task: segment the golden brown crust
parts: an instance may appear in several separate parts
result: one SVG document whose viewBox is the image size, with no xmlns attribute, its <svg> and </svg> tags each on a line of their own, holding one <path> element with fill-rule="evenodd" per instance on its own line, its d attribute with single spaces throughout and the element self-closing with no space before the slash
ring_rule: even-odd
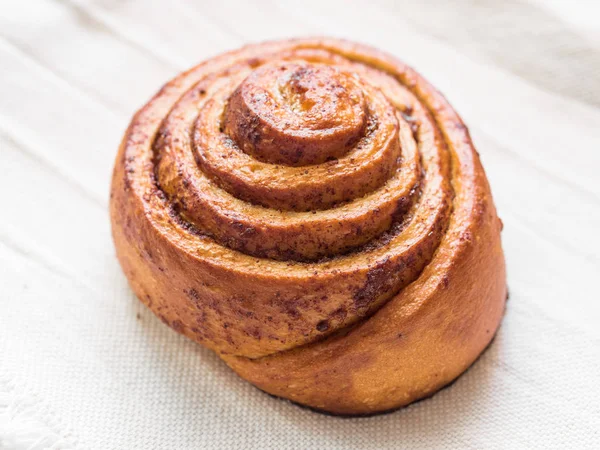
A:
<svg viewBox="0 0 600 450">
<path fill-rule="evenodd" d="M 499 223 L 485 175 L 464 124 L 442 96 L 409 67 L 377 50 L 342 40 L 304 39 L 252 45 L 211 59 L 170 81 L 133 119 L 117 156 L 111 192 L 111 214 L 118 257 L 137 296 L 171 327 L 217 352 L 236 372 L 265 391 L 319 409 L 340 414 L 366 414 L 398 407 L 433 393 L 462 373 L 488 344 L 500 323 L 506 292 Z"/>
</svg>

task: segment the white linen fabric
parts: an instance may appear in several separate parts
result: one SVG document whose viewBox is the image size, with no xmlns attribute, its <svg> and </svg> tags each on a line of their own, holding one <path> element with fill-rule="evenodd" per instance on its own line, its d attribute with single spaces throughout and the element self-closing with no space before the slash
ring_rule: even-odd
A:
<svg viewBox="0 0 600 450">
<path fill-rule="evenodd" d="M 525 448 L 600 449 L 600 305 L 597 286 L 600 270 L 600 151 L 600 13 L 596 2 L 525 1 L 451 1 L 397 2 L 379 0 L 352 5 L 341 1 L 269 2 L 99 1 L 9 0 L 0 3 L 0 266 L 0 449 L 248 449 Z M 344 37 L 381 47 L 411 64 L 444 93 L 466 121 L 481 155 L 504 224 L 503 243 L 506 252 L 510 297 L 504 322 L 493 345 L 463 377 L 434 397 L 394 413 L 368 418 L 347 419 L 325 416 L 270 397 L 240 379 L 211 353 L 167 328 L 133 297 L 114 255 L 107 207 L 110 176 L 119 141 L 132 113 L 174 74 L 218 53 L 253 41 L 318 33 Z"/>
</svg>

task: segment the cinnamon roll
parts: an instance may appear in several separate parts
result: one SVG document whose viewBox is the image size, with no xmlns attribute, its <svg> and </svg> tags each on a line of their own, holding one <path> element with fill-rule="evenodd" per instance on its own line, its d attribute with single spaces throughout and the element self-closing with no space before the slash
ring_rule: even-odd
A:
<svg viewBox="0 0 600 450">
<path fill-rule="evenodd" d="M 344 415 L 369 414 L 400 407 L 436 392 L 466 370 L 490 342 L 502 318 L 506 294 L 504 259 L 500 239 L 501 223 L 497 216 L 486 177 L 465 125 L 443 96 L 413 70 L 395 58 L 369 47 L 337 39 L 301 39 L 252 45 L 210 59 L 168 82 L 134 117 L 124 137 L 115 164 L 111 193 L 111 215 L 117 256 L 136 296 L 170 327 L 214 351 L 239 375 L 266 392 L 323 411 Z"/>
</svg>

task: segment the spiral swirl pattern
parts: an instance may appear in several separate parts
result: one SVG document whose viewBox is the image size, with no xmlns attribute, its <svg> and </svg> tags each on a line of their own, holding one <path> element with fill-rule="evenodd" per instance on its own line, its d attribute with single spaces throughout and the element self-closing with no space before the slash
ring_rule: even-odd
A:
<svg viewBox="0 0 600 450">
<path fill-rule="evenodd" d="M 484 238 L 486 250 L 494 252 L 493 263 L 499 274 L 492 279 L 490 316 L 483 321 L 488 329 L 496 330 L 500 315 L 504 272 L 497 220 L 484 175 L 463 124 L 442 97 L 409 68 L 375 50 L 342 41 L 309 39 L 255 45 L 211 59 L 171 81 L 134 117 L 117 157 L 111 199 L 114 236 L 121 263 L 138 297 L 169 325 L 220 354 L 238 373 L 268 391 L 314 407 L 341 413 L 371 412 L 404 404 L 426 392 L 425 388 L 387 402 L 365 398 L 349 401 L 321 393 L 316 383 L 290 381 L 309 357 L 328 371 L 337 345 L 345 346 L 347 368 L 354 366 L 358 347 L 349 347 L 353 337 L 395 305 L 405 308 L 448 286 L 448 272 L 463 247 L 468 249 Z M 492 338 L 478 339 L 460 368 Z M 269 370 L 288 371 L 290 379 L 277 374 Z M 399 298 L 413 289 L 410 301 Z M 428 287 L 415 292 L 421 279 Z M 372 331 L 381 338 L 381 328 Z"/>
</svg>

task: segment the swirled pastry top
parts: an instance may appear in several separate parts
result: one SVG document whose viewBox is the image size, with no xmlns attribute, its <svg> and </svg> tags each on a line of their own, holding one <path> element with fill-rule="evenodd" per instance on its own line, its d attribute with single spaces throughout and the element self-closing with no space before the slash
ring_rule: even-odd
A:
<svg viewBox="0 0 600 450">
<path fill-rule="evenodd" d="M 303 39 L 253 45 L 214 58 L 174 78 L 134 116 L 117 156 L 111 194 L 113 234 L 119 259 L 136 295 L 169 326 L 213 350 L 241 376 L 267 392 L 319 409 L 341 414 L 371 413 L 405 405 L 438 390 L 461 374 L 488 345 L 502 317 L 506 295 L 504 260 L 500 240 L 500 225 L 485 175 L 464 124 L 444 98 L 418 74 L 393 57 L 368 47 L 336 39 Z"/>
<path fill-rule="evenodd" d="M 157 270 L 170 272 L 171 289 L 186 293 L 181 300 L 162 301 L 163 308 L 173 313 L 167 321 L 182 332 L 222 354 L 257 358 L 312 343 L 363 320 L 414 280 L 431 261 L 451 222 L 453 199 L 462 187 L 451 182 L 451 158 L 443 132 L 431 113 L 438 105 L 424 103 L 429 85 L 419 84 L 419 77 L 407 67 L 402 73 L 387 66 L 385 58 L 357 57 L 352 44 L 323 40 L 301 40 L 250 47 L 217 57 L 185 73 L 169 83 L 135 116 L 123 143 L 124 184 L 129 192 L 124 231 L 148 237 L 138 250 Z M 145 217 L 138 230 L 126 223 L 140 220 L 135 214 Z M 156 282 L 159 295 L 167 296 L 167 288 Z M 455 125 L 463 133 L 463 125 L 457 118 Z M 148 286 L 139 287 L 151 297 Z M 175 260 L 181 269 L 172 268 Z"/>
</svg>

